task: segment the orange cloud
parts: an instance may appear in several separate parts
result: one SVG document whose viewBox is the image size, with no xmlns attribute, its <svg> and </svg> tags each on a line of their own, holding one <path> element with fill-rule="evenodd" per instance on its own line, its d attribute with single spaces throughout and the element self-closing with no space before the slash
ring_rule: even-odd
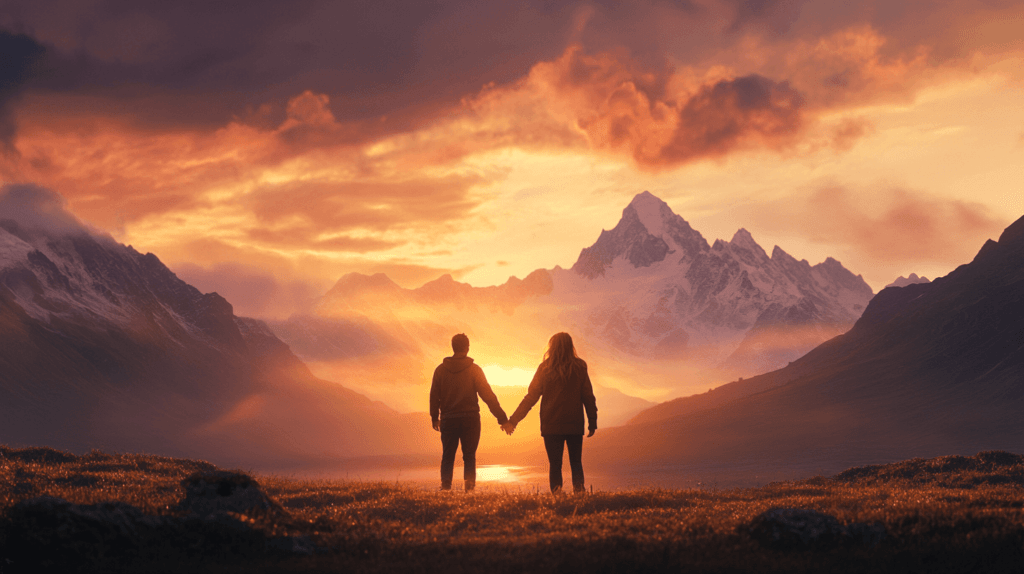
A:
<svg viewBox="0 0 1024 574">
<path fill-rule="evenodd" d="M 906 50 L 887 50 L 888 38 L 870 25 L 855 25 L 818 38 L 793 40 L 763 47 L 767 51 L 774 54 L 772 68 L 778 73 L 785 73 L 802 92 L 808 96 L 809 102 L 816 109 L 840 108 L 844 106 L 888 99 L 894 96 L 906 99 L 919 88 L 929 68 L 929 45 L 918 45 Z"/>
<path fill-rule="evenodd" d="M 423 178 L 401 181 L 360 180 L 350 181 L 292 181 L 279 185 L 261 186 L 248 195 L 247 203 L 258 220 L 265 225 L 273 225 L 292 220 L 314 232 L 332 232 L 347 228 L 369 228 L 381 231 L 396 227 L 437 225 L 466 217 L 476 203 L 467 193 L 471 187 L 484 181 L 478 175 L 450 175 L 431 179 Z"/>
<path fill-rule="evenodd" d="M 836 125 L 832 127 L 830 135 L 831 146 L 838 151 L 846 151 L 852 148 L 859 139 L 868 134 L 874 132 L 874 126 L 867 120 L 863 118 L 845 118 Z"/>
<path fill-rule="evenodd" d="M 77 214 L 108 229 L 123 230 L 134 223 L 173 214 L 183 215 L 204 210 L 232 210 L 238 223 L 248 209 L 253 221 L 241 229 L 254 241 L 294 247 L 307 240 L 306 248 L 358 251 L 377 250 L 395 246 L 394 240 L 364 234 L 368 228 L 375 233 L 412 226 L 421 229 L 466 217 L 476 203 L 468 195 L 471 188 L 486 181 L 484 174 L 420 173 L 417 169 L 435 164 L 419 160 L 420 148 L 400 149 L 396 155 L 369 156 L 365 149 L 350 144 L 348 135 L 355 127 L 335 121 L 326 96 L 307 91 L 290 100 L 288 118 L 276 129 L 262 130 L 235 122 L 213 133 L 149 131 L 100 117 L 87 116 L 55 118 L 39 113 L 28 116 L 18 142 L 23 158 L 10 178 L 41 182 L 64 193 Z"/>
<path fill-rule="evenodd" d="M 526 77 L 513 85 L 487 87 L 477 97 L 466 99 L 460 120 L 441 125 L 455 126 L 463 154 L 509 145 L 527 148 L 575 148 L 631 157 L 641 168 L 656 170 L 749 149 L 817 151 L 823 142 L 837 151 L 849 150 L 858 139 L 871 132 L 870 124 L 862 118 L 841 118 L 842 112 L 868 103 L 909 98 L 922 85 L 930 64 L 928 47 L 918 46 L 905 50 L 888 50 L 888 39 L 873 27 L 859 24 L 820 36 L 784 38 L 752 36 L 715 54 L 723 64 L 644 64 L 621 49 L 589 54 L 581 45 L 570 46 L 558 59 L 537 63 Z M 820 126 L 819 118 L 827 113 L 833 117 Z"/>
<path fill-rule="evenodd" d="M 997 236 L 1006 223 L 980 204 L 959 200 L 931 197 L 921 193 L 895 188 L 882 191 L 854 193 L 843 187 L 833 186 L 819 189 L 806 197 L 758 205 L 750 208 L 748 216 L 762 228 L 783 234 L 802 236 L 814 242 L 848 247 L 874 261 L 918 265 L 925 263 L 940 263 L 954 265 L 970 261 L 987 238 Z"/>
<path fill-rule="evenodd" d="M 354 237 L 346 235 L 323 237 L 323 232 L 309 226 L 301 226 L 274 230 L 263 228 L 257 228 L 246 230 L 246 236 L 254 244 L 277 248 L 325 251 L 338 251 L 358 253 L 363 253 L 390 249 L 402 244 L 396 241 L 388 241 L 371 237 Z"/>
<path fill-rule="evenodd" d="M 436 168 L 456 168 L 467 156 L 504 148 L 592 151 L 632 158 L 643 169 L 658 170 L 751 148 L 789 150 L 809 136 L 843 152 L 867 132 L 864 124 L 850 119 L 824 128 L 832 134 L 813 134 L 818 116 L 889 93 L 906 92 L 927 65 L 927 49 L 888 49 L 889 39 L 870 25 L 858 24 L 816 35 L 758 36 L 750 26 L 764 19 L 773 22 L 787 11 L 740 8 L 717 15 L 722 27 L 732 26 L 737 37 L 699 63 L 644 63 L 620 48 L 591 53 L 580 45 L 568 46 L 557 59 L 537 62 L 522 79 L 503 85 L 492 84 L 441 114 L 435 107 L 405 114 L 397 124 L 389 118 L 340 119 L 336 111 L 348 103 L 308 89 L 293 95 L 282 108 L 280 121 L 271 125 L 273 104 L 267 103 L 240 119 L 213 131 L 196 128 L 174 130 L 132 121 L 91 106 L 96 95 L 38 94 L 22 108 L 22 128 L 17 144 L 25 159 L 7 178 L 39 182 L 65 193 L 77 213 L 111 230 L 151 214 L 193 210 L 228 198 L 257 206 L 268 203 L 294 214 L 304 211 L 301 200 L 288 205 L 263 196 L 266 189 L 319 180 L 328 194 L 335 196 L 368 187 L 391 201 L 406 201 L 413 186 L 447 206 L 444 189 L 454 177 L 467 180 L 454 186 L 461 191 L 501 178 L 501 173 L 450 174 Z M 320 207 L 337 214 L 336 207 L 310 200 L 304 218 L 323 219 Z M 429 200 L 405 213 L 408 217 L 437 215 Z M 281 236 L 280 229 L 267 229 L 264 237 Z"/>
<path fill-rule="evenodd" d="M 779 148 L 788 147 L 804 126 L 804 97 L 784 81 L 777 81 L 755 74 L 737 77 L 719 73 L 696 79 L 688 70 L 646 69 L 622 53 L 585 54 L 580 46 L 572 46 L 555 61 L 538 63 L 524 80 L 512 87 L 485 89 L 477 98 L 467 101 L 466 108 L 480 127 L 476 141 L 480 146 L 513 145 L 524 147 L 570 147 L 625 154 L 642 167 L 653 169 L 675 166 L 694 160 L 723 155 L 735 150 L 756 146 Z"/>
</svg>

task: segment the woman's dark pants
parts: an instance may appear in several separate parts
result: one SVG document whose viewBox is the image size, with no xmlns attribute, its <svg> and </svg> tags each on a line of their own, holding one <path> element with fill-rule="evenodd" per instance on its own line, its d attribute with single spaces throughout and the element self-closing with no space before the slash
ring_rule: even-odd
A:
<svg viewBox="0 0 1024 574">
<path fill-rule="evenodd" d="M 476 478 L 476 451 L 479 444 L 481 432 L 481 423 L 479 415 L 440 420 L 442 449 L 441 472 L 441 488 L 446 491 L 451 489 L 456 452 L 461 441 L 464 466 L 464 472 L 465 490 L 474 490 Z"/>
<path fill-rule="evenodd" d="M 556 492 L 562 489 L 562 472 L 563 444 L 568 451 L 573 487 L 575 492 L 584 492 L 584 474 L 582 464 L 582 448 L 583 434 L 579 435 L 544 435 L 544 441 L 550 466 L 549 478 L 551 491 Z"/>
</svg>

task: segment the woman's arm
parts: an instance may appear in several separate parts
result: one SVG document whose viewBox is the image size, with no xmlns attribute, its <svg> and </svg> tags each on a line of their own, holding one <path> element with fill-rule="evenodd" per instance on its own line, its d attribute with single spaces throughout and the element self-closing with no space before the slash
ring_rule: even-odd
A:
<svg viewBox="0 0 1024 574">
<path fill-rule="evenodd" d="M 514 425 L 521 421 L 538 401 L 543 393 L 543 363 L 536 371 L 534 376 L 529 386 L 528 391 L 515 411 L 509 418 L 509 422 Z"/>
<path fill-rule="evenodd" d="M 593 392 L 593 387 L 587 369 L 586 363 L 581 360 L 582 366 L 582 374 L 581 397 L 587 416 L 589 422 L 588 427 L 589 431 L 588 436 L 592 436 L 597 428 L 597 410 L 596 399 Z"/>
</svg>

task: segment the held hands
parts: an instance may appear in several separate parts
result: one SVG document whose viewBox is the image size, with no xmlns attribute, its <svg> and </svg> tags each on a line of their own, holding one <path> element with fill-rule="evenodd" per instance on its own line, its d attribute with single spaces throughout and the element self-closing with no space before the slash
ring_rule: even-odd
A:
<svg viewBox="0 0 1024 574">
<path fill-rule="evenodd" d="M 506 434 L 511 436 L 516 429 L 517 423 L 514 423 L 510 421 L 500 425 L 501 429 L 506 432 Z"/>
</svg>

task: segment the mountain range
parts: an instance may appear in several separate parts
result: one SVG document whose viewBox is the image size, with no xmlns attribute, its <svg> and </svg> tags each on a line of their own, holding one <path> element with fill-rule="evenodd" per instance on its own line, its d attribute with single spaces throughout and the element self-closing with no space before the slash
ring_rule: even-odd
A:
<svg viewBox="0 0 1024 574">
<path fill-rule="evenodd" d="M 592 444 L 591 457 L 611 466 L 655 463 L 680 469 L 713 468 L 723 476 L 755 468 L 764 477 L 836 471 L 859 464 L 997 449 L 1024 451 L 1024 288 L 1024 217 L 1007 228 L 997 241 L 986 242 L 973 261 L 934 281 L 887 288 L 877 294 L 851 330 L 824 343 L 782 369 L 725 385 L 709 392 L 664 403 L 637 415 L 629 425 L 607 431 Z"/>
<path fill-rule="evenodd" d="M 776 245 L 770 257 L 744 228 L 729 241 L 717 240 L 711 245 L 663 201 L 646 191 L 633 197 L 614 228 L 601 231 L 596 242 L 582 251 L 572 268 L 536 269 L 524 279 L 513 277 L 501 286 L 474 287 L 444 275 L 415 289 L 402 288 L 382 273 L 371 276 L 353 273 L 343 276 L 319 301 L 313 314 L 270 323 L 271 329 L 321 376 L 334 380 L 356 373 L 345 382 L 374 398 L 414 397 L 406 408 L 416 408 L 427 373 L 421 369 L 446 353 L 451 334 L 462 331 L 481 344 L 483 361 L 532 369 L 540 360 L 548 337 L 559 331 L 571 332 L 596 373 L 604 373 L 606 387 L 647 386 L 671 397 L 686 393 L 696 372 L 703 386 L 779 368 L 824 341 L 850 328 L 874 293 L 866 283 L 831 257 L 816 265 L 793 258 Z M 611 419 L 622 423 L 638 411 L 621 409 Z"/>
<path fill-rule="evenodd" d="M 51 191 L 31 186 L 5 186 L 0 207 L 0 439 L 9 444 L 39 444 L 79 451 L 95 448 L 209 458 L 222 464 L 286 463 L 290 461 L 424 451 L 422 428 L 429 424 L 424 417 L 404 415 L 341 386 L 315 377 L 263 321 L 234 316 L 231 305 L 216 293 L 204 294 L 176 277 L 155 255 L 140 253 L 82 225 L 63 209 L 62 199 Z"/>
<path fill-rule="evenodd" d="M 569 307 L 580 298 L 588 303 L 573 317 L 582 328 L 617 348 L 648 358 L 689 358 L 705 366 L 726 366 L 745 374 L 756 374 L 787 363 L 819 343 L 850 328 L 874 294 L 868 284 L 831 257 L 812 267 L 806 260 L 798 261 L 776 245 L 770 257 L 744 228 L 737 231 L 730 241 L 717 240 L 711 245 L 664 202 L 646 191 L 633 198 L 615 228 L 603 231 L 593 246 L 583 249 L 569 276 L 558 282 L 554 296 Z"/>
</svg>

